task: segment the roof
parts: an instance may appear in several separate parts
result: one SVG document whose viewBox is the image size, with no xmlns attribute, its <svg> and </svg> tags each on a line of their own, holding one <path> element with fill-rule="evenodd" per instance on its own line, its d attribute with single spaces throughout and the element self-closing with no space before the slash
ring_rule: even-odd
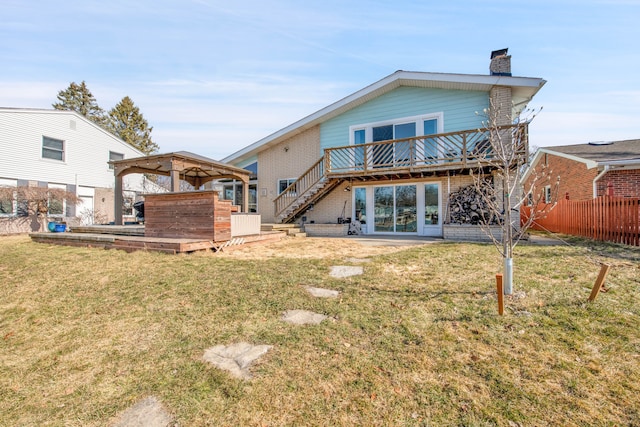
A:
<svg viewBox="0 0 640 427">
<path fill-rule="evenodd" d="M 133 173 L 145 173 L 159 175 L 170 176 L 172 171 L 178 171 L 181 179 L 190 183 L 196 188 L 205 183 L 216 179 L 227 178 L 237 179 L 248 183 L 251 172 L 247 170 L 230 165 L 186 151 L 165 153 L 108 162 L 114 165 L 115 176 Z"/>
<path fill-rule="evenodd" d="M 413 72 L 400 70 L 296 122 L 250 145 L 223 159 L 225 162 L 246 160 L 258 152 L 304 131 L 402 86 L 412 87 L 489 92 L 495 86 L 504 86 L 511 87 L 514 104 L 514 112 L 518 114 L 547 81 L 537 78 L 489 75 L 436 73 L 426 72 Z"/>
<path fill-rule="evenodd" d="M 622 162 L 636 160 L 640 160 L 640 138 L 631 140 L 604 142 L 593 142 L 585 144 L 581 144 L 551 147 L 545 147 L 543 150 L 550 153 L 557 153 L 562 154 L 587 161 L 592 161 L 600 163 Z"/>
<path fill-rule="evenodd" d="M 541 156 L 546 153 L 562 157 L 585 164 L 588 169 L 609 167 L 624 168 L 626 167 L 635 169 L 640 167 L 640 139 L 635 139 L 631 140 L 591 142 L 584 144 L 579 144 L 550 147 L 541 147 L 536 153 L 522 179 L 523 183 L 528 178 L 533 169 L 533 165 L 537 164 Z"/>
</svg>

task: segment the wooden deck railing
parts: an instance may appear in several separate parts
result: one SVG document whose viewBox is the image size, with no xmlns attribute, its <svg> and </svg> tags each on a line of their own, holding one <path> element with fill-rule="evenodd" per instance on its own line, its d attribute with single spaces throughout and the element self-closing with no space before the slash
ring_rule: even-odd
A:
<svg viewBox="0 0 640 427">
<path fill-rule="evenodd" d="M 274 201 L 276 218 L 282 213 L 284 212 L 300 198 L 307 194 L 309 192 L 324 179 L 325 175 L 324 157 L 320 159 L 304 173 L 293 183 L 286 188 L 282 193 L 278 195 Z"/>
<path fill-rule="evenodd" d="M 490 130 L 469 130 L 468 131 L 454 132 L 372 143 L 325 149 L 326 169 L 327 176 L 341 176 L 374 175 L 388 172 L 407 171 L 412 172 L 417 171 L 474 167 L 491 158 Z M 527 124 L 500 126 L 496 131 L 504 141 L 510 141 L 515 133 L 520 133 L 517 139 L 520 143 L 516 150 L 516 156 L 527 157 Z"/>
<path fill-rule="evenodd" d="M 490 130 L 469 130 L 372 143 L 331 148 L 325 149 L 324 156 L 320 159 L 279 195 L 274 200 L 275 214 L 276 218 L 299 204 L 301 198 L 306 196 L 325 180 L 373 176 L 391 173 L 413 173 L 417 172 L 467 168 L 480 166 L 492 159 L 493 153 L 489 140 L 496 135 L 506 141 L 517 140 L 520 144 L 515 149 L 515 154 L 518 158 L 526 159 L 528 146 L 527 135 L 528 125 L 524 124 L 497 127 L 494 131 L 495 135 L 490 135 Z"/>
</svg>

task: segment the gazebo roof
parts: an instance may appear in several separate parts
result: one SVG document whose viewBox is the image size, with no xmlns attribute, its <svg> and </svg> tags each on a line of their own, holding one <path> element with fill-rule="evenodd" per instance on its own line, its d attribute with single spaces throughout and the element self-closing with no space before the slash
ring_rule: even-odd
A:
<svg viewBox="0 0 640 427">
<path fill-rule="evenodd" d="M 226 178 L 235 179 L 248 183 L 251 175 L 250 171 L 217 161 L 186 151 L 180 151 L 166 154 L 159 154 L 127 159 L 110 161 L 114 168 L 114 173 L 116 177 L 134 173 L 138 173 L 171 176 L 173 171 L 178 173 L 180 179 L 185 181 L 197 188 L 209 181 Z"/>
</svg>

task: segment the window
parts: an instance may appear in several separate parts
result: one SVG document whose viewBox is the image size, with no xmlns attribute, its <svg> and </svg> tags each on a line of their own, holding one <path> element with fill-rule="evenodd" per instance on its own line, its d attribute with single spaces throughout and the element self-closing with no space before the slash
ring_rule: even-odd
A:
<svg viewBox="0 0 640 427">
<path fill-rule="evenodd" d="M 443 132 L 443 113 L 434 113 L 418 116 L 401 118 L 385 121 L 352 126 L 350 128 L 350 144 L 360 144 L 397 139 L 410 138 L 415 136 L 435 134 Z"/>
<path fill-rule="evenodd" d="M 65 200 L 61 196 L 61 191 L 66 191 L 66 186 L 59 184 L 48 184 L 49 189 L 58 190 L 56 191 L 50 192 L 49 196 L 48 205 L 48 215 L 55 215 L 60 216 L 64 215 L 65 209 Z"/>
<path fill-rule="evenodd" d="M 44 136 L 43 135 L 42 153 L 42 157 L 44 158 L 62 161 L 64 161 L 64 141 Z"/>
<path fill-rule="evenodd" d="M 282 179 L 278 180 L 278 194 L 280 194 L 286 190 L 289 186 L 296 182 L 296 181 L 295 177 L 291 179 Z"/>
<path fill-rule="evenodd" d="M 0 215 L 13 215 L 14 211 L 14 204 L 15 196 L 12 191 L 11 194 L 2 192 L 4 193 L 0 193 Z"/>
<path fill-rule="evenodd" d="M 544 202 L 547 203 L 551 203 L 552 200 L 551 187 L 552 186 L 546 185 L 543 190 L 544 192 Z"/>
<path fill-rule="evenodd" d="M 123 160 L 124 158 L 124 154 L 115 152 L 109 151 L 109 161 L 114 161 Z M 109 164 L 109 169 L 114 169 L 114 166 L 111 164 Z"/>
</svg>

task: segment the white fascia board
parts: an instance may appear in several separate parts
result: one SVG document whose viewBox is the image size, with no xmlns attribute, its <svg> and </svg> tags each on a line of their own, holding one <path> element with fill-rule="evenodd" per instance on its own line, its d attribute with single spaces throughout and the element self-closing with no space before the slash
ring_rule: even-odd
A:
<svg viewBox="0 0 640 427">
<path fill-rule="evenodd" d="M 495 86 L 509 86 L 516 90 L 521 89 L 524 98 L 531 99 L 546 82 L 545 79 L 521 77 L 482 75 L 420 72 L 396 71 L 396 72 L 338 101 L 280 130 L 228 156 L 220 161 L 227 163 L 241 160 L 250 155 L 255 155 L 257 150 L 277 143 L 284 139 L 295 135 L 315 125 L 323 122 L 357 105 L 401 86 L 431 87 L 436 88 L 466 90 L 488 91 Z"/>
<path fill-rule="evenodd" d="M 551 148 L 541 148 L 540 151 L 546 153 L 579 162 L 584 163 L 589 170 L 593 168 L 598 167 L 599 163 L 593 160 L 589 160 L 581 157 L 569 154 L 559 152 L 555 151 Z"/>
</svg>

